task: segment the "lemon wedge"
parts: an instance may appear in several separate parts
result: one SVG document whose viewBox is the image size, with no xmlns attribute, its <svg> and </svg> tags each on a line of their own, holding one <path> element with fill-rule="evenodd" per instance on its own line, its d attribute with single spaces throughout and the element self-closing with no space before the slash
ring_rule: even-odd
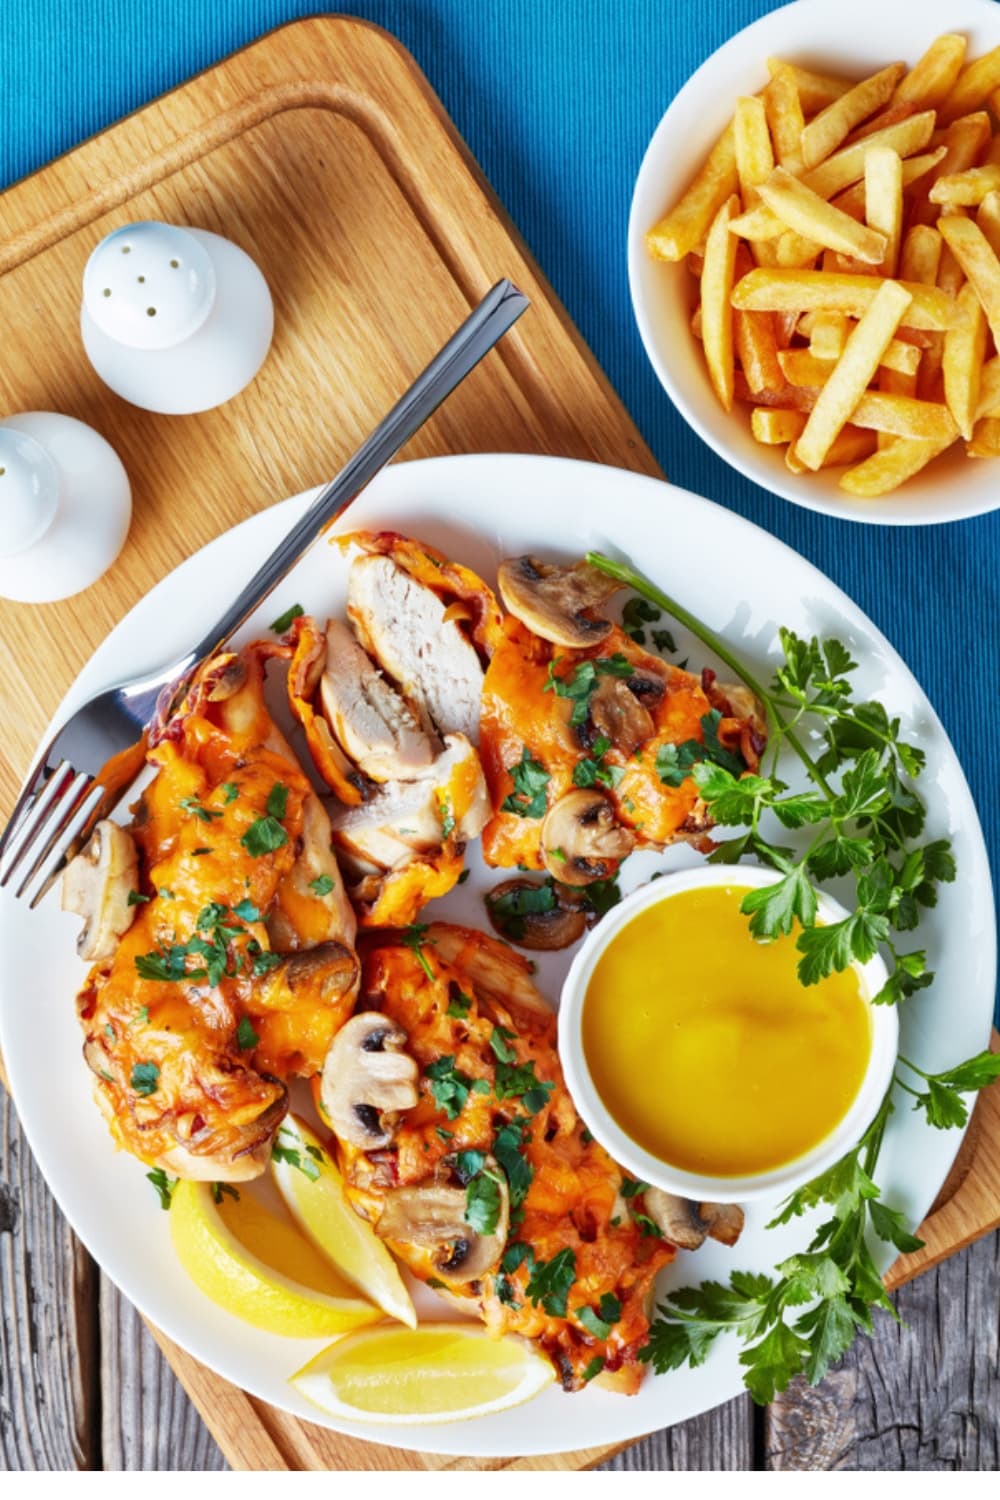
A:
<svg viewBox="0 0 1000 1500">
<path fill-rule="evenodd" d="M 382 1318 L 381 1310 L 361 1298 L 292 1223 L 283 1222 L 242 1189 L 238 1198 L 223 1194 L 216 1204 L 210 1183 L 181 1181 L 174 1190 L 170 1213 L 172 1238 L 178 1258 L 196 1285 L 218 1305 L 258 1328 L 293 1337 L 324 1337 L 342 1334 Z"/>
<path fill-rule="evenodd" d="M 416 1313 L 395 1261 L 369 1224 L 354 1211 L 346 1195 L 341 1174 L 312 1131 L 298 1118 L 289 1114 L 282 1125 L 279 1143 L 285 1150 L 272 1161 L 272 1173 L 280 1194 L 300 1228 L 333 1263 L 337 1271 L 392 1317 L 415 1329 L 417 1322 Z M 295 1156 L 309 1167 L 308 1172 L 293 1164 Z"/>
<path fill-rule="evenodd" d="M 329 1415 L 387 1423 L 424 1424 L 458 1421 L 494 1414 L 530 1400 L 555 1380 L 553 1364 L 520 1340 L 510 1337 L 494 1340 L 479 1326 L 457 1324 L 426 1324 L 413 1331 L 387 1326 L 360 1331 L 330 1346 L 291 1377 L 291 1384 L 300 1394 Z"/>
</svg>

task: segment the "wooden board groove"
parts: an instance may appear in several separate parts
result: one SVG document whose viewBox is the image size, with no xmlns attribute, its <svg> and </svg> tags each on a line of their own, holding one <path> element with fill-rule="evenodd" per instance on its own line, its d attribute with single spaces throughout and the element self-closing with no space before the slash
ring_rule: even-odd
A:
<svg viewBox="0 0 1000 1500">
<path fill-rule="evenodd" d="M 60 697 L 103 637 L 145 591 L 205 541 L 267 504 L 322 480 L 337 468 L 473 303 L 502 275 L 510 275 L 532 298 L 532 310 L 407 448 L 406 457 L 465 451 L 550 452 L 659 474 L 659 469 L 411 58 L 396 41 L 365 21 L 318 16 L 280 28 L 0 195 L 0 315 L 7 332 L 0 396 L 3 411 L 55 408 L 94 424 L 120 449 L 133 482 L 135 517 L 129 543 L 117 565 L 82 597 L 47 607 L 0 604 L 0 627 L 8 662 L 0 693 L 5 735 L 0 748 L 0 818 L 8 812 L 32 752 Z M 223 409 L 194 418 L 159 418 L 126 405 L 101 385 L 85 360 L 76 330 L 80 275 L 88 252 L 111 227 L 150 216 L 197 224 L 236 238 L 261 263 L 276 295 L 276 342 L 258 381 Z M 544 1458 L 485 1461 L 441 1458 L 352 1441 L 268 1407 L 221 1380 L 152 1330 L 232 1467 L 246 1469 L 580 1469 L 605 1461 L 618 1450 L 608 1447 Z M 899 1285 L 1000 1223 L 1000 1090 L 979 1102 L 977 1138 L 970 1137 L 947 1200 L 921 1230 L 927 1246 L 894 1266 L 888 1284 Z M 76 1333 L 85 1346 L 96 1335 L 96 1300 L 81 1314 L 80 1280 L 95 1294 L 94 1270 L 55 1216 L 49 1230 L 78 1314 Z M 86 1398 L 71 1382 L 64 1393 L 66 1442 L 52 1466 L 87 1466 L 100 1446 Z M 718 1409 L 720 1426 L 744 1467 L 751 1443 L 745 1403 Z M 141 1366 L 134 1330 L 105 1286 L 101 1314 Z M 116 1446 L 111 1412 L 104 1414 L 106 1461 L 135 1467 L 135 1456 Z M 40 319 L 64 335 L 40 350 L 31 334 Z"/>
</svg>

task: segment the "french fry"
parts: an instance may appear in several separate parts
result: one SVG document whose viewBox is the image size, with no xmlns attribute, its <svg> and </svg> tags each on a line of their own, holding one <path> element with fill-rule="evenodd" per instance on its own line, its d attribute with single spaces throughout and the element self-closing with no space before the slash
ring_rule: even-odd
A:
<svg viewBox="0 0 1000 1500">
<path fill-rule="evenodd" d="M 896 275 L 902 224 L 903 203 L 902 188 L 902 162 L 897 152 L 888 147 L 875 147 L 868 151 L 865 162 L 865 216 L 869 228 L 885 237 L 885 250 L 878 264 L 878 270 L 881 275 L 891 277 Z"/>
<path fill-rule="evenodd" d="M 871 454 L 876 448 L 876 433 L 866 430 L 847 423 L 829 448 L 820 468 L 829 468 L 855 463 Z M 805 465 L 797 458 L 794 442 L 789 445 L 785 457 L 786 465 L 792 473 L 803 473 L 808 472 Z"/>
<path fill-rule="evenodd" d="M 1000 416 L 1000 356 L 996 356 L 986 362 L 981 372 L 980 393 L 975 415 L 977 423 L 983 416 Z"/>
<path fill-rule="evenodd" d="M 956 83 L 964 60 L 966 49 L 966 39 L 963 35 L 945 34 L 938 37 L 899 84 L 894 96 L 894 101 L 913 103 L 921 109 L 937 109 L 944 101 Z"/>
<path fill-rule="evenodd" d="M 763 99 L 756 97 L 742 97 L 737 100 L 733 123 L 737 173 L 744 211 L 752 208 L 757 201 L 757 188 L 770 174 L 775 164 Z"/>
<path fill-rule="evenodd" d="M 822 312 L 809 315 L 812 320 L 808 330 L 810 342 L 810 351 L 815 357 L 823 359 L 837 359 L 842 352 L 849 332 L 848 319 L 843 314 Z"/>
<path fill-rule="evenodd" d="M 776 243 L 774 265 L 792 269 L 799 269 L 812 266 L 824 248 L 815 241 L 803 236 L 788 228 Z"/>
<path fill-rule="evenodd" d="M 817 358 L 809 350 L 798 348 L 777 351 L 777 360 L 781 374 L 788 384 L 803 386 L 823 386 L 836 366 L 836 360 L 825 360 Z"/>
<path fill-rule="evenodd" d="M 795 445 L 796 457 L 810 469 L 818 469 L 834 440 L 851 415 L 874 375 L 883 354 L 913 299 L 912 294 L 896 281 L 885 281 L 880 284 L 852 334 L 833 372 L 822 389 L 804 430 Z"/>
<path fill-rule="evenodd" d="M 730 232 L 744 239 L 751 241 L 776 239 L 786 232 L 787 227 L 764 203 L 759 203 L 751 209 L 734 217 L 729 226 Z"/>
<path fill-rule="evenodd" d="M 933 151 L 912 156 L 902 161 L 902 184 L 904 191 L 942 162 L 946 154 L 946 147 L 942 145 Z M 863 178 L 831 199 L 834 206 L 860 220 L 864 217 L 865 207 L 865 186 Z"/>
<path fill-rule="evenodd" d="M 827 107 L 853 87 L 852 81 L 838 76 L 820 74 L 776 58 L 767 58 L 767 68 L 773 78 L 780 68 L 787 70 L 795 84 L 804 114 L 811 115 Z"/>
<path fill-rule="evenodd" d="M 706 161 L 696 174 L 678 203 L 646 234 L 648 251 L 656 258 L 677 262 L 702 241 L 722 205 L 738 188 L 733 125 L 729 124 L 723 132 Z"/>
<path fill-rule="evenodd" d="M 773 445 L 794 442 L 804 428 L 806 420 L 805 413 L 793 410 L 758 407 L 751 412 L 751 430 L 755 439 L 762 444 Z"/>
<path fill-rule="evenodd" d="M 790 229 L 817 244 L 851 255 L 871 264 L 880 264 L 887 251 L 887 240 L 885 235 L 861 225 L 814 193 L 782 167 L 778 167 L 757 186 L 761 199 Z"/>
<path fill-rule="evenodd" d="M 734 391 L 736 399 L 763 407 L 784 410 L 792 410 L 806 413 L 812 410 L 818 395 L 817 388 L 804 388 L 785 385 L 755 393 L 751 391 L 741 371 L 737 371 L 735 376 Z"/>
<path fill-rule="evenodd" d="M 751 310 L 774 311 L 803 311 L 815 309 L 840 312 L 859 319 L 869 307 L 881 288 L 877 278 L 805 270 L 781 271 L 757 268 L 742 278 L 733 290 L 733 305 Z M 954 300 L 938 288 L 900 282 L 912 299 L 905 312 L 905 327 L 945 331 L 950 324 Z"/>
<path fill-rule="evenodd" d="M 748 384 L 753 392 L 771 388 L 781 383 L 782 375 L 778 360 L 778 351 L 774 323 L 774 314 L 734 310 L 734 332 L 736 352 Z"/>
<path fill-rule="evenodd" d="M 728 223 L 739 208 L 739 196 L 734 193 L 719 209 L 708 232 L 701 283 L 702 332 L 704 351 L 711 381 L 725 410 L 731 410 L 733 400 L 734 372 L 733 314 L 731 301 L 738 243 L 728 232 Z"/>
<path fill-rule="evenodd" d="M 988 416 L 980 420 L 976 425 L 972 439 L 967 445 L 966 452 L 969 457 L 1000 457 L 1000 419 Z"/>
<path fill-rule="evenodd" d="M 860 498 L 875 498 L 892 491 L 919 472 L 950 445 L 951 440 L 934 440 L 897 438 L 857 466 L 847 471 L 839 480 L 839 487 Z"/>
<path fill-rule="evenodd" d="M 878 394 L 902 397 L 908 399 L 915 399 L 917 395 L 917 378 L 916 373 L 901 372 L 888 367 L 883 363 L 877 372 Z M 880 445 L 886 436 L 885 432 L 879 430 Z"/>
<path fill-rule="evenodd" d="M 960 432 L 967 440 L 972 440 L 975 415 L 978 404 L 982 368 L 985 358 L 987 322 L 975 288 L 971 282 L 967 282 L 956 297 L 956 314 L 951 327 L 945 335 L 942 370 L 945 400 Z"/>
<path fill-rule="evenodd" d="M 762 94 L 769 128 L 778 162 L 792 172 L 802 170 L 801 137 L 805 124 L 799 93 L 792 70 L 784 63 L 777 67 Z"/>
<path fill-rule="evenodd" d="M 848 136 L 845 144 L 852 145 L 881 130 L 908 118 L 918 112 L 916 106 L 908 103 L 892 104 L 866 121 Z"/>
<path fill-rule="evenodd" d="M 975 165 L 990 140 L 990 118 L 985 112 L 978 112 L 960 118 L 951 123 L 942 136 L 945 154 L 938 166 L 932 172 L 927 183 L 928 197 L 914 204 L 910 223 L 933 223 L 939 215 L 939 208 L 930 200 L 929 192 L 940 177 L 961 173 Z"/>
<path fill-rule="evenodd" d="M 699 305 L 692 314 L 690 326 L 692 334 L 700 341 L 703 339 L 701 306 Z"/>
<path fill-rule="evenodd" d="M 923 111 L 875 133 L 829 157 L 805 175 L 801 180 L 821 197 L 828 199 L 863 176 L 865 156 L 874 146 L 886 146 L 898 152 L 901 157 L 908 157 L 924 150 L 930 141 L 934 128 L 935 116 L 933 111 Z"/>
<path fill-rule="evenodd" d="M 903 280 L 932 286 L 936 285 L 943 244 L 939 231 L 931 226 L 916 225 L 908 230 L 902 242 L 899 263 L 899 275 Z"/>
<path fill-rule="evenodd" d="M 944 206 L 949 210 L 962 206 L 979 206 L 988 194 L 1000 191 L 1000 166 L 990 164 L 939 177 L 933 184 L 928 195 L 931 202 Z"/>
<path fill-rule="evenodd" d="M 987 318 L 996 345 L 1000 349 L 1000 262 L 980 228 L 971 220 L 961 216 L 944 215 L 939 222 L 940 232 L 968 279 L 974 287 Z"/>
<path fill-rule="evenodd" d="M 804 128 L 801 139 L 801 152 L 805 168 L 812 169 L 827 158 L 845 139 L 856 126 L 888 102 L 906 71 L 904 63 L 890 65 L 854 86 L 814 117 Z"/>
<path fill-rule="evenodd" d="M 963 68 L 950 92 L 939 107 L 939 115 L 942 123 L 947 124 L 956 118 L 979 108 L 1000 84 L 1000 45 Z"/>
<path fill-rule="evenodd" d="M 879 390 L 865 392 L 852 410 L 851 420 L 855 425 L 900 437 L 934 441 L 954 441 L 958 434 L 957 427 L 945 403 L 924 401 L 907 395 Z"/>
</svg>

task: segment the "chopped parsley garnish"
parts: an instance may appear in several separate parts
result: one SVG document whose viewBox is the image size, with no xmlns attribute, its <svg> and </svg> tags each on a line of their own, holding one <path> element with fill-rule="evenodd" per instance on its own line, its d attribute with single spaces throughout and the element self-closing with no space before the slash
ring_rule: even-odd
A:
<svg viewBox="0 0 1000 1500">
<path fill-rule="evenodd" d="M 181 809 L 187 812 L 202 822 L 209 823 L 214 819 L 220 818 L 224 815 L 218 810 L 206 808 L 196 796 L 190 796 L 181 799 L 179 805 Z"/>
<path fill-rule="evenodd" d="M 483 1170 L 486 1160 L 486 1153 L 477 1149 L 468 1149 L 457 1152 L 449 1159 L 462 1185 L 466 1186 L 470 1180 Z"/>
<path fill-rule="evenodd" d="M 253 858 L 259 857 L 276 851 L 288 843 L 288 835 L 277 818 L 271 815 L 259 816 L 248 828 L 239 842 Z"/>
<path fill-rule="evenodd" d="M 642 1237 L 647 1237 L 661 1239 L 665 1237 L 657 1224 L 646 1214 L 635 1212 L 633 1216 L 635 1223 L 639 1226 Z"/>
<path fill-rule="evenodd" d="M 329 894 L 334 889 L 335 883 L 331 876 L 324 873 L 314 879 L 308 883 L 308 888 L 318 897 L 323 897 Z"/>
<path fill-rule="evenodd" d="M 601 1298 L 598 1311 L 587 1305 L 575 1310 L 578 1320 L 593 1336 L 603 1341 L 609 1337 L 611 1328 L 621 1317 L 621 1304 L 613 1294 L 605 1293 Z"/>
<path fill-rule="evenodd" d="M 516 1120 L 503 1125 L 496 1135 L 493 1148 L 494 1154 L 508 1181 L 511 1206 L 516 1207 L 523 1202 L 533 1179 L 534 1173 L 532 1166 L 522 1154 L 523 1148 L 531 1139 L 528 1121 Z"/>
<path fill-rule="evenodd" d="M 576 1267 L 575 1252 L 567 1246 L 546 1262 L 535 1261 L 526 1288 L 527 1297 L 551 1316 L 564 1318 L 567 1314 L 567 1301 L 569 1292 L 575 1280 Z"/>
<path fill-rule="evenodd" d="M 498 1300 L 503 1306 L 508 1306 L 513 1310 L 518 1310 L 521 1305 L 515 1298 L 513 1285 L 508 1278 L 501 1273 L 494 1276 L 494 1290 Z"/>
<path fill-rule="evenodd" d="M 456 828 L 456 820 L 451 810 L 450 800 L 447 795 L 440 794 L 438 798 L 438 807 L 442 836 L 446 841 Z"/>
<path fill-rule="evenodd" d="M 654 629 L 651 633 L 653 641 L 658 651 L 665 651 L 671 654 L 676 654 L 676 643 L 670 629 L 663 629 Z"/>
<path fill-rule="evenodd" d="M 519 764 L 507 768 L 514 785 L 514 791 L 503 800 L 500 809 L 521 817 L 534 819 L 541 818 L 547 810 L 547 786 L 551 776 L 542 763 L 534 758 L 525 745 Z"/>
<path fill-rule="evenodd" d="M 719 766 L 735 777 L 741 777 L 747 768 L 742 757 L 726 749 L 718 739 L 718 727 L 722 717 L 720 710 L 712 709 L 700 719 L 705 742 L 690 739 L 678 745 L 669 743 L 661 746 L 656 756 L 655 769 L 662 783 L 673 788 L 681 786 L 696 765 L 706 762 Z"/>
<path fill-rule="evenodd" d="M 172 900 L 176 899 L 175 891 L 165 886 L 158 887 L 158 894 L 161 899 Z"/>
<path fill-rule="evenodd" d="M 172 1196 L 179 1179 L 175 1177 L 169 1177 L 162 1168 L 156 1168 L 145 1174 L 148 1181 L 152 1184 L 160 1199 L 160 1205 L 163 1210 L 169 1210 L 171 1206 Z"/>
<path fill-rule="evenodd" d="M 597 736 L 591 748 L 591 755 L 581 760 L 575 765 L 572 778 L 575 785 L 581 788 L 588 788 L 596 784 L 613 788 L 617 786 L 625 775 L 625 767 L 603 764 L 603 757 L 613 744 L 607 736 Z"/>
<path fill-rule="evenodd" d="M 274 633 L 281 635 L 288 631 L 293 621 L 305 613 L 300 603 L 295 603 L 273 621 L 270 628 Z"/>
<path fill-rule="evenodd" d="M 469 869 L 466 868 L 461 871 L 457 881 L 457 885 L 463 885 L 469 878 L 471 873 Z"/>
<path fill-rule="evenodd" d="M 464 993 L 455 981 L 449 981 L 449 1001 L 446 1011 L 447 1016 L 457 1019 L 466 1019 L 472 1004 L 472 998 Z"/>
<path fill-rule="evenodd" d="M 320 1163 L 325 1159 L 324 1154 L 318 1147 L 307 1145 L 303 1154 L 298 1148 L 295 1136 L 283 1125 L 279 1130 L 278 1137 L 272 1145 L 271 1156 L 273 1160 L 286 1163 L 300 1171 L 311 1181 L 316 1182 L 320 1176 Z"/>
<path fill-rule="evenodd" d="M 133 958 L 137 973 L 144 979 L 166 982 L 205 979 L 214 987 L 225 977 L 236 977 L 247 960 L 254 975 L 262 974 L 282 961 L 280 955 L 264 952 L 256 939 L 250 939 L 243 953 L 231 946 L 232 940 L 246 936 L 248 929 L 231 919 L 260 920 L 260 911 L 248 899 L 231 909 L 218 902 L 210 903 L 200 911 L 196 920 L 196 932 L 187 942 L 162 945 L 158 950 Z M 189 968 L 188 959 L 192 957 L 203 961 Z"/>
<path fill-rule="evenodd" d="M 452 1140 L 454 1137 L 454 1132 L 450 1131 L 439 1125 L 435 1125 L 435 1131 L 439 1138 L 445 1142 Z"/>
<path fill-rule="evenodd" d="M 241 1051 L 250 1051 L 258 1045 L 259 1037 L 248 1017 L 242 1016 L 239 1022 L 236 1035 L 237 1044 Z"/>
<path fill-rule="evenodd" d="M 549 664 L 544 691 L 552 691 L 559 697 L 570 699 L 573 703 L 569 722 L 574 728 L 584 723 L 589 715 L 589 699 L 597 688 L 599 675 L 608 675 L 624 679 L 633 675 L 635 668 L 622 653 L 616 653 L 611 657 L 585 660 L 576 664 L 572 673 L 568 678 L 559 677 L 554 670 L 561 658 L 554 658 Z"/>
<path fill-rule="evenodd" d="M 597 1376 L 603 1369 L 605 1365 L 605 1358 L 602 1356 L 596 1356 L 590 1360 L 582 1372 L 581 1377 L 584 1382 L 588 1382 Z"/>
<path fill-rule="evenodd" d="M 228 781 L 221 784 L 221 790 L 224 795 L 224 802 L 227 806 L 239 797 L 239 789 L 236 783 Z"/>
<path fill-rule="evenodd" d="M 500 1183 L 492 1171 L 482 1170 L 467 1183 L 465 1219 L 478 1234 L 493 1235 L 499 1221 L 502 1200 Z"/>
<path fill-rule="evenodd" d="M 150 901 L 151 897 L 134 890 L 130 890 L 127 899 L 127 906 L 132 907 Z"/>
<path fill-rule="evenodd" d="M 516 885 L 510 890 L 487 893 L 483 898 L 493 923 L 504 936 L 515 942 L 525 937 L 526 927 L 525 918 L 547 914 L 557 909 L 558 902 L 551 880 L 540 884 L 525 883 Z"/>
<path fill-rule="evenodd" d="M 279 820 L 285 816 L 289 789 L 285 784 L 275 783 L 268 796 L 266 807 L 267 815 Z"/>
<path fill-rule="evenodd" d="M 261 918 L 261 913 L 258 907 L 247 898 L 243 898 L 238 904 L 231 908 L 233 915 L 243 922 L 258 922 Z"/>
<path fill-rule="evenodd" d="M 646 635 L 643 625 L 658 622 L 662 615 L 662 611 L 641 596 L 634 596 L 625 603 L 622 613 L 622 627 L 625 633 L 640 646 L 646 643 Z"/>
<path fill-rule="evenodd" d="M 630 1199 L 648 1190 L 650 1185 L 647 1183 L 637 1180 L 626 1178 L 621 1180 L 620 1189 L 623 1198 Z"/>
<path fill-rule="evenodd" d="M 516 1054 L 509 1044 L 511 1040 L 516 1039 L 516 1034 L 499 1024 L 494 1024 L 491 1034 L 489 1044 L 496 1058 L 502 1063 L 513 1063 L 516 1059 Z"/>
<path fill-rule="evenodd" d="M 474 1082 L 465 1074 L 456 1069 L 454 1054 L 438 1058 L 424 1069 L 424 1073 L 431 1083 L 431 1091 L 435 1102 L 449 1120 L 456 1119 L 463 1109 Z"/>
<path fill-rule="evenodd" d="M 555 1085 L 550 1081 L 541 1081 L 536 1077 L 534 1059 L 518 1065 L 498 1061 L 496 1066 L 494 1090 L 498 1100 L 521 1098 L 524 1109 L 530 1114 L 535 1114 L 544 1106 Z"/>
<path fill-rule="evenodd" d="M 501 1258 L 500 1265 L 502 1272 L 509 1275 L 517 1271 L 522 1264 L 526 1264 L 529 1274 L 533 1272 L 535 1265 L 535 1255 L 531 1245 L 523 1241 L 512 1241 L 507 1246 Z"/>
<path fill-rule="evenodd" d="M 154 1062 L 138 1062 L 133 1066 L 130 1079 L 131 1088 L 140 1096 L 148 1097 L 157 1091 L 159 1085 L 160 1069 Z"/>
<path fill-rule="evenodd" d="M 433 947 L 435 940 L 426 938 L 428 924 L 412 923 L 404 930 L 401 937 L 402 944 L 414 952 L 426 977 L 432 981 L 437 977 L 423 950 L 425 942 Z"/>
<path fill-rule="evenodd" d="M 211 1189 L 213 1200 L 216 1204 L 221 1204 L 224 1195 L 230 1197 L 236 1201 L 240 1201 L 240 1192 L 228 1182 L 212 1182 Z"/>
</svg>

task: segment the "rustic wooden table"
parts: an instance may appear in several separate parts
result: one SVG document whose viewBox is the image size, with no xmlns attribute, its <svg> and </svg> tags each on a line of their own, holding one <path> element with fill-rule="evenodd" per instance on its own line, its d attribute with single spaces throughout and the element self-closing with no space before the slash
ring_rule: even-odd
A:
<svg viewBox="0 0 1000 1500">
<path fill-rule="evenodd" d="M 819 1389 L 796 1387 L 764 1411 L 745 1397 L 636 1443 L 604 1467 L 617 1470 L 880 1469 L 993 1470 L 1000 1468 L 1000 1236 L 997 1231 L 903 1287 L 894 1298 L 902 1323 L 880 1314 L 872 1341 L 859 1342 Z M 227 1464 L 134 1309 L 92 1263 L 55 1206 L 27 1148 L 8 1097 L 0 1090 L 0 1158 L 8 1163 L 0 1193 L 0 1465 L 5 1470 L 105 1468 L 112 1470 L 215 1470 Z"/>
</svg>

